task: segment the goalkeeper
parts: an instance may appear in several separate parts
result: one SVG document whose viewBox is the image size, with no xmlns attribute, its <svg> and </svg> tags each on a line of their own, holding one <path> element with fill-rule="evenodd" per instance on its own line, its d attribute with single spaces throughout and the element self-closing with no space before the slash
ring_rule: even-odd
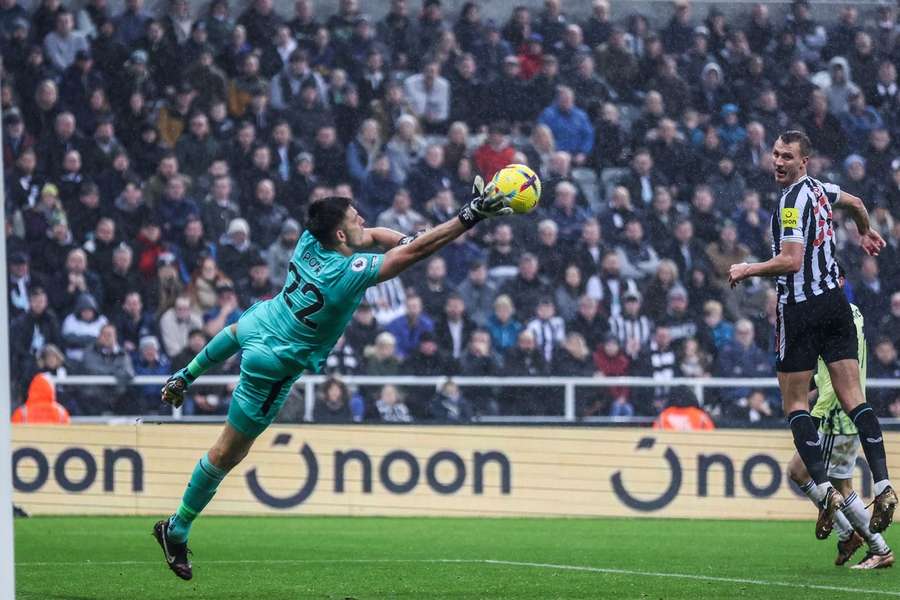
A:
<svg viewBox="0 0 900 600">
<path fill-rule="evenodd" d="M 187 542 L 192 523 L 210 501 L 224 477 L 247 455 L 254 441 L 276 417 L 292 386 L 304 370 L 316 373 L 343 332 L 368 287 L 390 278 L 441 249 L 485 218 L 512 214 L 508 198 L 495 191 L 493 183 L 485 187 L 479 175 L 473 187 L 474 198 L 460 209 L 458 216 L 426 232 L 411 237 L 385 228 L 363 228 L 364 221 L 348 198 L 330 197 L 309 205 L 306 230 L 296 245 L 284 289 L 275 298 L 255 304 L 242 315 L 238 323 L 219 332 L 186 367 L 169 378 L 162 390 L 162 401 L 177 407 L 182 403 L 187 387 L 205 371 L 241 350 L 240 378 L 232 399 L 226 424 L 218 439 L 196 465 L 177 511 L 169 518 L 156 523 L 153 532 L 173 573 L 185 580 L 191 579 L 192 571 Z M 391 249 L 383 254 L 358 252 L 376 245 Z"/>
<path fill-rule="evenodd" d="M 828 476 L 835 487 L 845 499 L 832 523 L 826 523 L 815 531 L 818 539 L 828 538 L 833 526 L 837 528 L 839 537 L 835 564 L 839 566 L 846 563 L 865 541 L 868 545 L 868 552 L 861 562 L 851 568 L 858 569 L 878 569 L 893 566 L 894 556 L 881 534 L 871 532 L 869 528 L 869 515 L 862 501 L 852 487 L 852 478 L 860 445 L 856 426 L 843 410 L 834 391 L 828 370 L 820 356 L 817 371 L 813 380 L 814 389 L 810 394 L 813 398 L 818 390 L 818 398 L 811 414 L 819 427 L 819 439 Z M 819 507 L 811 494 L 815 486 L 798 454 L 794 453 L 788 467 L 788 474 L 807 496 Z M 851 304 L 852 313 L 857 332 L 860 381 L 864 392 L 866 383 L 867 344 L 863 332 L 863 316 L 858 308 Z"/>
</svg>

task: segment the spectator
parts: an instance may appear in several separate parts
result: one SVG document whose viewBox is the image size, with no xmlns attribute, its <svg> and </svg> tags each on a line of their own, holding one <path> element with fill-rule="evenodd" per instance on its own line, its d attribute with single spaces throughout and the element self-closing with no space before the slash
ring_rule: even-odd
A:
<svg viewBox="0 0 900 600">
<path fill-rule="evenodd" d="M 63 8 L 56 12 L 54 30 L 43 39 L 44 49 L 50 62 L 59 72 L 63 72 L 76 60 L 76 56 L 79 51 L 86 53 L 85 56 L 89 56 L 89 45 L 83 34 L 74 30 L 74 18 L 71 12 Z"/>
<path fill-rule="evenodd" d="M 165 354 L 174 358 L 180 355 L 188 346 L 191 333 L 201 329 L 203 322 L 200 314 L 192 309 L 189 297 L 184 295 L 177 298 L 173 307 L 164 312 L 160 318 L 159 327 Z"/>
<path fill-rule="evenodd" d="M 259 245 L 266 248 L 272 244 L 279 237 L 283 224 L 289 217 L 287 209 L 280 204 L 276 203 L 276 190 L 275 183 L 269 179 L 262 179 L 255 185 L 255 201 L 249 214 L 251 229 L 254 233 Z"/>
<path fill-rule="evenodd" d="M 348 423 L 362 421 L 362 399 L 351 399 L 350 392 L 345 383 L 336 378 L 330 378 L 323 383 L 315 402 L 313 414 L 313 421 L 319 423 Z"/>
<path fill-rule="evenodd" d="M 429 416 L 432 421 L 441 423 L 460 424 L 468 423 L 472 420 L 474 413 L 472 405 L 461 393 L 458 385 L 449 379 L 438 391 L 429 404 Z"/>
<path fill-rule="evenodd" d="M 735 340 L 724 345 L 717 358 L 715 370 L 717 376 L 726 377 L 765 377 L 771 375 L 771 369 L 762 350 L 755 344 L 753 324 L 749 320 L 741 319 L 735 325 Z M 728 388 L 720 392 L 723 400 L 730 402 L 745 401 L 751 391 L 746 388 Z"/>
<path fill-rule="evenodd" d="M 741 407 L 746 411 L 742 416 L 742 425 L 748 425 L 752 427 L 760 427 L 771 428 L 776 426 L 779 421 L 778 417 L 772 407 L 762 390 L 752 390 L 747 398 L 746 407 Z"/>
<path fill-rule="evenodd" d="M 190 117 L 188 134 L 180 136 L 176 145 L 176 153 L 180 164 L 185 165 L 187 175 L 195 178 L 206 172 L 212 162 L 219 152 L 219 144 L 211 134 L 207 115 L 203 113 L 196 113 Z"/>
<path fill-rule="evenodd" d="M 114 317 L 113 321 L 116 326 L 123 348 L 126 352 L 133 353 L 137 352 L 140 339 L 147 336 L 155 336 L 157 331 L 157 324 L 150 314 L 144 312 L 140 293 L 136 291 L 128 292 Z"/>
<path fill-rule="evenodd" d="M 637 87 L 639 73 L 639 66 L 638 61 L 633 51 L 627 44 L 626 31 L 621 26 L 614 26 L 606 43 L 596 48 L 594 52 L 598 73 L 605 79 L 621 99 L 633 99 L 633 90 Z"/>
<path fill-rule="evenodd" d="M 373 375 L 397 375 L 401 370 L 401 361 L 396 352 L 396 338 L 390 333 L 385 331 L 376 336 L 374 345 L 365 352 L 367 373 Z"/>
<path fill-rule="evenodd" d="M 60 323 L 53 311 L 49 307 L 47 293 L 43 287 L 35 285 L 28 289 L 28 310 L 17 317 L 11 322 L 9 332 L 11 373 L 20 377 L 25 373 L 32 372 L 36 358 L 45 346 L 52 345 L 58 348 L 63 346 L 63 340 Z"/>
<path fill-rule="evenodd" d="M 556 287 L 554 294 L 555 303 L 558 308 L 559 314 L 564 320 L 569 321 L 575 318 L 578 310 L 578 306 L 580 299 L 584 294 L 586 288 L 586 284 L 577 265 L 570 264 L 564 268 L 564 272 L 563 280 Z"/>
<path fill-rule="evenodd" d="M 648 300 L 644 305 L 647 314 L 651 319 L 658 320 L 666 311 L 666 298 L 669 291 L 676 286 L 681 285 L 677 264 L 668 259 L 664 259 L 659 262 L 653 278 L 649 281 L 644 289 L 645 294 Z M 631 296 L 636 297 L 636 293 Z"/>
<path fill-rule="evenodd" d="M 492 348 L 490 335 L 485 330 L 475 330 L 471 335 L 465 351 L 459 360 L 460 368 L 460 375 L 471 377 L 490 377 L 499 376 L 502 371 L 502 357 Z M 495 415 L 499 413 L 499 407 L 493 390 L 480 386 L 473 388 L 468 395 L 473 406 L 478 414 Z"/>
<path fill-rule="evenodd" d="M 585 113 L 574 105 L 574 93 L 571 88 L 561 86 L 558 91 L 556 103 L 546 108 L 539 117 L 539 122 L 548 126 L 552 132 L 558 149 L 571 153 L 576 166 L 584 165 L 593 148 L 594 130 Z"/>
<path fill-rule="evenodd" d="M 708 300 L 703 303 L 703 321 L 707 336 L 712 339 L 714 346 L 706 349 L 714 354 L 719 351 L 734 339 L 734 325 L 724 318 L 723 307 L 721 303 L 715 300 Z"/>
<path fill-rule="evenodd" d="M 874 355 L 868 370 L 868 377 L 895 380 L 900 376 L 900 361 L 897 357 L 895 341 L 887 337 L 881 337 L 875 340 Z M 892 390 L 877 390 L 868 392 L 869 401 L 880 414 L 887 414 L 887 409 L 892 397 Z"/>
<path fill-rule="evenodd" d="M 421 335 L 426 332 L 434 332 L 434 324 L 432 319 L 423 313 L 423 299 L 418 296 L 412 295 L 406 297 L 406 314 L 395 319 L 387 325 L 386 330 L 394 336 L 397 346 L 397 353 L 401 360 L 413 352 L 418 345 Z"/>
<path fill-rule="evenodd" d="M 436 144 L 432 144 L 427 147 L 423 158 L 409 170 L 407 181 L 407 186 L 415 206 L 419 210 L 424 210 L 425 204 L 433 198 L 440 190 L 449 188 L 450 182 L 450 174 L 444 167 L 444 159 L 443 146 Z"/>
<path fill-rule="evenodd" d="M 409 76 L 404 83 L 405 93 L 413 113 L 423 124 L 426 131 L 430 133 L 445 133 L 450 111 L 450 84 L 446 79 L 440 76 L 440 67 L 438 63 L 433 61 L 428 61 L 423 66 L 421 73 Z"/>
<path fill-rule="evenodd" d="M 659 262 L 659 258 L 655 250 L 644 238 L 643 226 L 640 220 L 632 219 L 625 224 L 624 233 L 624 238 L 617 247 L 616 251 L 621 265 L 621 272 L 624 277 L 642 281 L 655 272 Z"/>
<path fill-rule="evenodd" d="M 507 349 L 505 353 L 503 372 L 504 376 L 511 377 L 538 377 L 545 376 L 548 372 L 548 366 L 543 354 L 537 346 L 534 334 L 528 330 L 523 330 L 518 333 L 515 344 Z M 500 401 L 502 410 L 505 414 L 527 415 L 542 413 L 542 388 L 530 386 L 528 387 L 506 387 L 502 389 Z"/>
<path fill-rule="evenodd" d="M 653 429 L 673 431 L 705 431 L 715 429 L 715 424 L 707 413 L 699 407 L 693 393 L 687 387 L 678 387 L 673 389 L 671 398 L 666 408 L 662 411 L 654 422 Z"/>
<path fill-rule="evenodd" d="M 581 334 L 577 332 L 568 332 L 553 357 L 553 362 L 551 366 L 551 371 L 554 375 L 574 377 L 591 377 L 595 370 L 592 358 L 592 354 Z M 595 395 L 589 390 L 582 390 L 589 395 Z M 584 405 L 584 398 L 578 398 L 580 404 Z"/>
<path fill-rule="evenodd" d="M 473 157 L 477 171 L 483 176 L 486 181 L 490 180 L 498 170 L 513 162 L 513 156 L 516 150 L 509 143 L 507 126 L 503 123 L 495 123 L 490 126 L 488 135 L 484 143 L 475 152 Z"/>
<path fill-rule="evenodd" d="M 682 342 L 689 338 L 697 338 L 702 337 L 697 321 L 688 310 L 688 297 L 685 288 L 681 286 L 674 286 L 667 294 L 668 301 L 666 311 L 658 320 L 658 324 L 663 325 L 668 329 L 672 341 L 680 348 Z M 710 349 L 714 344 L 712 340 L 702 339 L 701 345 Z"/>
<path fill-rule="evenodd" d="M 402 395 L 394 385 L 386 385 L 381 388 L 379 396 L 375 404 L 377 410 L 381 421 L 387 423 L 411 423 L 413 419 Z"/>
<path fill-rule="evenodd" d="M 65 264 L 52 283 L 51 304 L 58 313 L 63 314 L 73 310 L 76 300 L 80 295 L 90 293 L 95 302 L 102 303 L 104 298 L 102 284 L 98 275 L 92 270 L 88 269 L 87 254 L 81 248 L 70 250 L 66 258 Z"/>
<path fill-rule="evenodd" d="M 164 311 L 173 306 L 176 298 L 183 291 L 184 285 L 181 279 L 182 266 L 178 262 L 177 257 L 169 251 L 158 254 L 156 265 L 156 275 L 147 285 L 145 292 L 148 310 L 155 313 L 158 318 Z"/>
<path fill-rule="evenodd" d="M 527 324 L 526 329 L 533 333 L 537 344 L 545 358 L 548 364 L 552 364 L 556 350 L 564 341 L 566 332 L 564 319 L 556 315 L 555 306 L 551 298 L 545 297 L 538 301 L 535 318 Z"/>
<path fill-rule="evenodd" d="M 533 254 L 525 252 L 521 255 L 518 262 L 518 274 L 503 285 L 500 291 L 511 298 L 515 298 L 519 314 L 524 319 L 531 318 L 540 298 L 551 294 L 552 290 L 544 279 L 539 274 L 539 264 L 537 259 Z"/>
<path fill-rule="evenodd" d="M 83 389 L 81 405 L 85 414 L 94 415 L 112 411 L 122 414 L 136 414 L 135 407 L 126 395 L 128 384 L 135 375 L 130 356 L 122 350 L 117 341 L 117 333 L 114 325 L 105 324 L 100 330 L 95 342 L 89 347 L 85 349 L 81 363 L 83 372 L 89 375 L 110 375 L 116 378 L 117 384 L 111 396 L 109 387 L 103 386 Z"/>
<path fill-rule="evenodd" d="M 225 234 L 219 241 L 217 252 L 217 262 L 220 266 L 224 274 L 233 280 L 242 278 L 248 272 L 250 260 L 259 253 L 256 245 L 250 240 L 250 227 L 247 221 L 241 218 L 236 218 L 231 221 Z"/>
<path fill-rule="evenodd" d="M 510 224 L 502 222 L 495 226 L 492 237 L 487 262 L 490 277 L 503 282 L 517 275 L 517 259 L 513 242 L 513 232 Z M 519 257 L 519 262 L 523 257 Z"/>
<path fill-rule="evenodd" d="M 297 243 L 300 237 L 300 227 L 298 221 L 288 217 L 282 224 L 279 237 L 268 248 L 265 254 L 271 283 L 275 286 L 280 286 L 285 282 L 290 262 Z"/>
<path fill-rule="evenodd" d="M 860 264 L 859 275 L 853 282 L 853 293 L 855 297 L 855 303 L 867 318 L 866 336 L 872 338 L 876 336 L 872 335 L 877 332 L 876 325 L 888 314 L 889 306 L 889 298 L 886 293 L 887 286 L 880 276 L 878 262 L 873 256 L 864 256 Z"/>
<path fill-rule="evenodd" d="M 182 238 L 176 250 L 183 273 L 183 278 L 197 267 L 202 259 L 208 256 L 213 256 L 217 253 L 214 244 L 205 240 L 202 222 L 198 216 L 193 215 L 188 217 L 183 229 Z"/>
<path fill-rule="evenodd" d="M 239 305 L 249 308 L 258 302 L 270 299 L 276 296 L 284 283 L 274 284 L 271 280 L 267 261 L 261 256 L 256 256 L 250 263 L 248 276 L 238 282 L 238 288 Z"/>
<path fill-rule="evenodd" d="M 162 353 L 158 339 L 154 336 L 148 335 L 140 338 L 134 368 L 135 375 L 168 375 L 171 371 L 171 366 L 167 357 Z M 167 411 L 168 407 L 164 407 L 159 399 L 159 386 L 150 384 L 140 387 L 137 392 L 137 402 L 142 414 L 160 413 L 162 411 Z"/>
<path fill-rule="evenodd" d="M 716 283 L 725 290 L 728 280 L 728 269 L 733 264 L 744 262 L 750 257 L 750 249 L 737 241 L 737 228 L 733 221 L 727 220 L 723 225 L 717 242 L 712 242 L 707 246 L 706 255 L 713 269 L 713 273 L 717 279 Z"/>
<path fill-rule="evenodd" d="M 900 339 L 900 291 L 893 293 L 890 298 L 890 313 L 882 318 L 878 325 L 878 331 L 889 339 L 896 340 Z"/>
<path fill-rule="evenodd" d="M 222 282 L 217 285 L 216 290 L 217 299 L 215 307 L 203 314 L 204 328 L 205 333 L 211 338 L 220 331 L 226 327 L 235 324 L 238 320 L 242 312 L 235 290 L 232 284 L 228 282 Z"/>
<path fill-rule="evenodd" d="M 412 199 L 408 190 L 400 187 L 394 195 L 393 201 L 391 207 L 379 214 L 376 221 L 377 226 L 387 228 L 406 233 L 411 233 L 415 231 L 417 225 L 425 222 L 425 218 L 418 212 L 412 209 Z"/>
<path fill-rule="evenodd" d="M 865 149 L 869 135 L 873 130 L 884 128 L 884 123 L 881 116 L 876 110 L 867 104 L 863 92 L 858 89 L 853 89 L 848 96 L 848 106 L 847 110 L 838 114 L 840 124 L 847 141 L 849 149 L 854 152 L 859 152 Z"/>
<path fill-rule="evenodd" d="M 603 338 L 602 343 L 597 345 L 593 355 L 594 366 L 598 374 L 607 377 L 619 377 L 628 375 L 631 361 L 624 352 L 618 338 L 614 333 L 608 333 Z M 604 405 L 609 406 L 612 413 L 628 416 L 634 414 L 634 410 L 629 401 L 630 391 L 628 387 L 622 386 L 600 388 L 602 392 L 599 399 L 590 406 L 585 407 L 584 415 L 596 415 L 602 413 Z"/>
<path fill-rule="evenodd" d="M 835 110 L 826 93 L 820 90 L 816 90 L 811 93 L 809 100 L 809 108 L 801 114 L 801 125 L 810 138 L 813 145 L 821 154 L 833 161 L 837 159 L 846 152 L 846 138 L 837 115 L 843 114 L 844 110 Z"/>
<path fill-rule="evenodd" d="M 488 278 L 487 267 L 483 261 L 474 261 L 469 265 L 467 278 L 457 286 L 457 290 L 463 301 L 473 322 L 479 326 L 484 327 L 491 313 L 495 298 L 498 292 L 496 284 Z"/>
<path fill-rule="evenodd" d="M 656 329 L 652 340 L 646 350 L 642 351 L 636 361 L 633 374 L 652 378 L 663 382 L 681 375 L 676 352 L 672 342 L 672 336 L 668 327 L 660 325 Z M 662 386 L 654 388 L 649 388 L 647 393 L 641 391 L 639 400 L 635 400 L 636 412 L 643 415 L 651 415 L 660 413 L 669 396 L 671 388 Z"/>
</svg>

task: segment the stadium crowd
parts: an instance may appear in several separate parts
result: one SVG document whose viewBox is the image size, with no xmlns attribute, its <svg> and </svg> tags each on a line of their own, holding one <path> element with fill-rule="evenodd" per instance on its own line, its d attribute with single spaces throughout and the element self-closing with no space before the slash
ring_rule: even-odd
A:
<svg viewBox="0 0 900 600">
<path fill-rule="evenodd" d="M 160 412 L 159 386 L 127 387 L 133 374 L 166 374 L 185 365 L 214 333 L 237 320 L 244 308 L 279 293 L 309 203 L 332 194 L 351 196 L 369 223 L 410 233 L 453 217 L 477 172 L 488 178 L 507 162 L 527 163 L 540 173 L 544 190 L 539 211 L 476 228 L 416 270 L 372 288 L 325 365 L 329 374 L 513 376 L 772 376 L 775 297 L 771 281 L 756 280 L 733 291 L 726 284 L 729 264 L 770 255 L 769 208 L 778 198 L 769 147 L 782 129 L 803 128 L 814 142 L 809 172 L 863 198 L 888 245 L 876 260 L 859 251 L 855 229 L 835 212 L 846 291 L 863 311 L 871 347 L 869 377 L 900 377 L 900 95 L 897 9 L 883 4 L 864 18 L 850 5 L 830 24 L 814 21 L 807 1 L 793 2 L 785 19 L 772 19 L 763 4 L 728 22 L 717 8 L 696 16 L 689 2 L 678 0 L 658 30 L 640 13 L 614 22 L 608 0 L 594 0 L 587 19 L 568 18 L 561 0 L 547 0 L 540 12 L 516 6 L 505 23 L 483 19 L 474 1 L 452 16 L 435 0 L 414 7 L 398 0 L 380 17 L 360 13 L 358 0 L 340 0 L 336 13 L 320 21 L 311 0 L 296 0 L 293 14 L 278 14 L 269 0 L 239 6 L 215 0 L 196 14 L 186 0 L 170 0 L 164 13 L 148 14 L 138 0 L 114 14 L 103 0 L 77 6 L 45 0 L 31 13 L 14 0 L 0 0 L 4 177 L 12 362 L 20 402 L 36 371 L 115 375 L 119 388 L 58 388 L 59 399 L 73 415 Z M 321 387 L 315 417 L 318 421 L 466 421 L 479 414 L 552 414 L 561 409 L 542 389 L 461 389 L 451 381 L 439 387 L 350 389 L 337 377 Z M 669 389 L 600 388 L 578 391 L 579 415 L 655 415 L 667 405 Z M 767 426 L 781 417 L 772 390 L 721 389 L 706 406 L 716 421 Z M 185 405 L 188 414 L 224 414 L 228 388 L 198 387 Z M 900 393 L 878 390 L 868 396 L 881 415 L 900 417 Z M 234 373 L 234 359 L 218 371 Z"/>
</svg>

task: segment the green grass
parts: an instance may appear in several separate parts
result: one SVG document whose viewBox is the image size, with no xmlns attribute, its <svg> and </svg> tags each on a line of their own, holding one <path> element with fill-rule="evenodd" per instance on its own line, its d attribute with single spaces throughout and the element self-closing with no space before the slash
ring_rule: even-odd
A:
<svg viewBox="0 0 900 600">
<path fill-rule="evenodd" d="M 618 519 L 265 518 L 203 517 L 195 524 L 191 544 L 194 554 L 195 578 L 187 583 L 176 578 L 166 567 L 160 550 L 150 534 L 154 518 L 48 517 L 15 521 L 18 600 L 141 600 L 182 598 L 220 600 L 292 599 L 455 598 L 565 599 L 584 598 L 690 599 L 735 598 L 791 599 L 847 596 L 866 599 L 900 597 L 900 569 L 861 572 L 833 567 L 834 541 L 816 542 L 812 523 Z M 558 565 L 591 567 L 598 570 L 563 569 Z M 719 578 L 765 581 L 768 585 L 743 581 L 724 581 Z M 504 561 L 541 564 L 515 565 L 484 561 Z M 697 578 L 666 577 L 659 574 L 693 575 Z M 453 559 L 470 562 L 438 562 L 433 559 Z M 835 586 L 841 590 L 804 586 Z"/>
</svg>

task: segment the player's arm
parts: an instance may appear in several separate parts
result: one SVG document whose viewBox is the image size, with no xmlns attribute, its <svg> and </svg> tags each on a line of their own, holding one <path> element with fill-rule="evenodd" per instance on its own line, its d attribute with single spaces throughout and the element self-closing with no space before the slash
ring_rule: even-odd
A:
<svg viewBox="0 0 900 600">
<path fill-rule="evenodd" d="M 860 198 L 846 192 L 842 190 L 839 197 L 839 201 L 834 204 L 835 208 L 840 208 L 848 212 L 856 224 L 860 237 L 860 245 L 867 254 L 871 256 L 877 256 L 885 245 L 885 242 L 878 232 L 871 229 L 868 211 Z"/>
<path fill-rule="evenodd" d="M 766 261 L 758 263 L 740 263 L 731 266 L 729 272 L 729 282 L 732 288 L 745 279 L 756 276 L 768 277 L 793 274 L 797 272 L 802 268 L 803 256 L 803 243 L 784 241 L 781 245 L 781 250 L 779 254 Z"/>
<path fill-rule="evenodd" d="M 373 246 L 379 246 L 383 248 L 392 248 L 398 245 L 407 235 L 388 228 L 380 227 L 368 228 L 364 229 L 364 238 L 360 248 L 369 248 Z"/>
<path fill-rule="evenodd" d="M 385 253 L 378 275 L 378 282 L 391 279 L 413 264 L 431 255 L 450 243 L 480 221 L 493 217 L 512 214 L 508 199 L 497 192 L 491 182 L 486 188 L 481 177 L 477 175 L 473 188 L 474 198 L 460 209 L 458 217 L 437 226 L 425 232 L 403 238 L 397 246 Z"/>
<path fill-rule="evenodd" d="M 442 248 L 464 233 L 467 229 L 460 219 L 454 218 L 435 227 L 417 237 L 410 243 L 397 246 L 385 253 L 378 275 L 379 282 L 393 278 L 413 264 L 429 256 Z"/>
</svg>

